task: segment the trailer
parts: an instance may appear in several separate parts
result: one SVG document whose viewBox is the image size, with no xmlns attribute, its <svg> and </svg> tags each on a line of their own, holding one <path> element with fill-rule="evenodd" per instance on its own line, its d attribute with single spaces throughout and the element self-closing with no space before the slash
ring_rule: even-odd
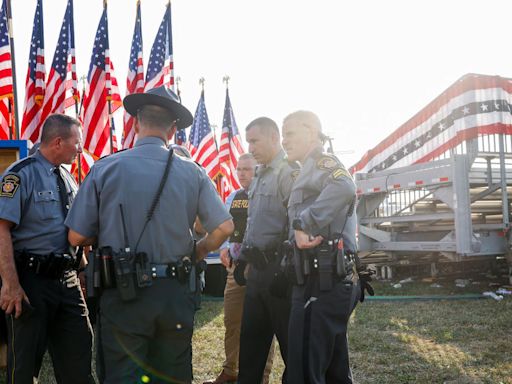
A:
<svg viewBox="0 0 512 384">
<path fill-rule="evenodd" d="M 358 198 L 357 212 L 359 248 L 362 260 L 376 266 L 381 277 L 391 278 L 395 266 L 422 266 L 433 275 L 453 269 L 453 263 L 500 262 L 508 261 L 508 274 L 512 276 L 510 224 L 510 202 L 512 194 L 512 119 L 510 104 L 512 100 L 512 81 L 504 78 L 470 74 L 463 77 L 392 135 L 392 140 L 386 139 L 387 146 L 382 143 L 354 167 Z M 432 144 L 432 139 L 441 125 L 445 127 L 444 136 Z M 397 156 L 398 151 L 412 153 L 415 149 L 419 152 L 416 156 Z"/>
</svg>

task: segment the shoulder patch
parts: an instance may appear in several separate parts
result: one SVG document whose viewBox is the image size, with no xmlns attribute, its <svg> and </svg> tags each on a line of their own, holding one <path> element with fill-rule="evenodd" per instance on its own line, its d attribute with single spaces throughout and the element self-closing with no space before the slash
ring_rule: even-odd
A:
<svg viewBox="0 0 512 384">
<path fill-rule="evenodd" d="M 300 169 L 296 169 L 291 172 L 291 177 L 294 182 L 297 178 L 300 172 Z"/>
<path fill-rule="evenodd" d="M 332 170 L 341 167 L 341 163 L 335 157 L 326 155 L 323 155 L 318 159 L 316 164 L 318 169 L 325 170 Z"/>
<path fill-rule="evenodd" d="M 14 174 L 8 174 L 2 178 L 2 183 L 0 192 L 0 196 L 4 197 L 13 198 L 17 191 L 20 185 L 20 177 Z"/>
<path fill-rule="evenodd" d="M 346 177 L 351 179 L 352 177 L 348 171 L 343 167 L 338 167 L 332 171 L 331 175 L 333 178 L 334 179 L 338 179 L 342 177 Z"/>
</svg>

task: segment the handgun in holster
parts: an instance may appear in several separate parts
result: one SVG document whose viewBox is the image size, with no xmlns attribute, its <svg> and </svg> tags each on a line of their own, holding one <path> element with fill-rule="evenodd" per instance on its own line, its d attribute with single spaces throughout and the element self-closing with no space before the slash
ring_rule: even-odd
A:
<svg viewBox="0 0 512 384">
<path fill-rule="evenodd" d="M 189 287 L 190 291 L 195 293 L 197 289 L 197 284 L 196 265 L 197 261 L 196 252 L 196 243 L 194 240 L 193 250 L 191 254 L 190 258 L 188 258 L 189 262 L 186 266 L 185 262 L 183 266 L 188 268 Z"/>
<path fill-rule="evenodd" d="M 100 253 L 98 248 L 93 248 L 88 252 L 87 259 L 88 263 L 85 269 L 86 283 L 86 294 L 88 298 L 97 297 L 101 295 L 101 290 L 102 286 L 101 281 L 101 258 Z"/>
<path fill-rule="evenodd" d="M 297 246 L 295 242 L 293 244 L 293 263 L 294 265 L 297 284 L 298 286 L 304 285 L 305 281 L 304 277 L 303 262 L 304 264 L 303 252 Z"/>
</svg>

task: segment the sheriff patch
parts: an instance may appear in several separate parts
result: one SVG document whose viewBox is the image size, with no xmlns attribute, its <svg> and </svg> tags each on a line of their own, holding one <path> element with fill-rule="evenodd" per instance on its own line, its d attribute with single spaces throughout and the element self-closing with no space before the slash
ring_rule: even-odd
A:
<svg viewBox="0 0 512 384">
<path fill-rule="evenodd" d="M 16 193 L 19 187 L 20 183 L 20 178 L 17 176 L 13 174 L 9 174 L 4 177 L 2 181 L 2 185 L 1 189 L 0 196 L 12 198 Z"/>
<path fill-rule="evenodd" d="M 321 169 L 322 170 L 332 170 L 338 168 L 340 168 L 341 163 L 336 159 L 334 157 L 326 156 L 322 156 L 317 162 L 317 168 Z"/>
</svg>

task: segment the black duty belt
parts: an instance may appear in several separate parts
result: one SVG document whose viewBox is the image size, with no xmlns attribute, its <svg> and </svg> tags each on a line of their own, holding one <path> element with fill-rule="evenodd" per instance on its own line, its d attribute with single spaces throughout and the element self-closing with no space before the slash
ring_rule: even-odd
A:
<svg viewBox="0 0 512 384">
<path fill-rule="evenodd" d="M 15 251 L 15 259 L 17 268 L 23 270 L 32 270 L 38 275 L 56 279 L 61 278 L 65 271 L 72 269 L 76 266 L 76 260 L 74 255 L 63 253 L 39 254 Z"/>
<path fill-rule="evenodd" d="M 257 270 L 262 270 L 266 269 L 270 265 L 277 263 L 275 262 L 280 262 L 282 256 L 280 250 L 276 248 L 275 249 L 261 250 L 255 247 L 247 247 L 242 249 L 243 255 L 246 261 L 254 266 Z"/>
</svg>

